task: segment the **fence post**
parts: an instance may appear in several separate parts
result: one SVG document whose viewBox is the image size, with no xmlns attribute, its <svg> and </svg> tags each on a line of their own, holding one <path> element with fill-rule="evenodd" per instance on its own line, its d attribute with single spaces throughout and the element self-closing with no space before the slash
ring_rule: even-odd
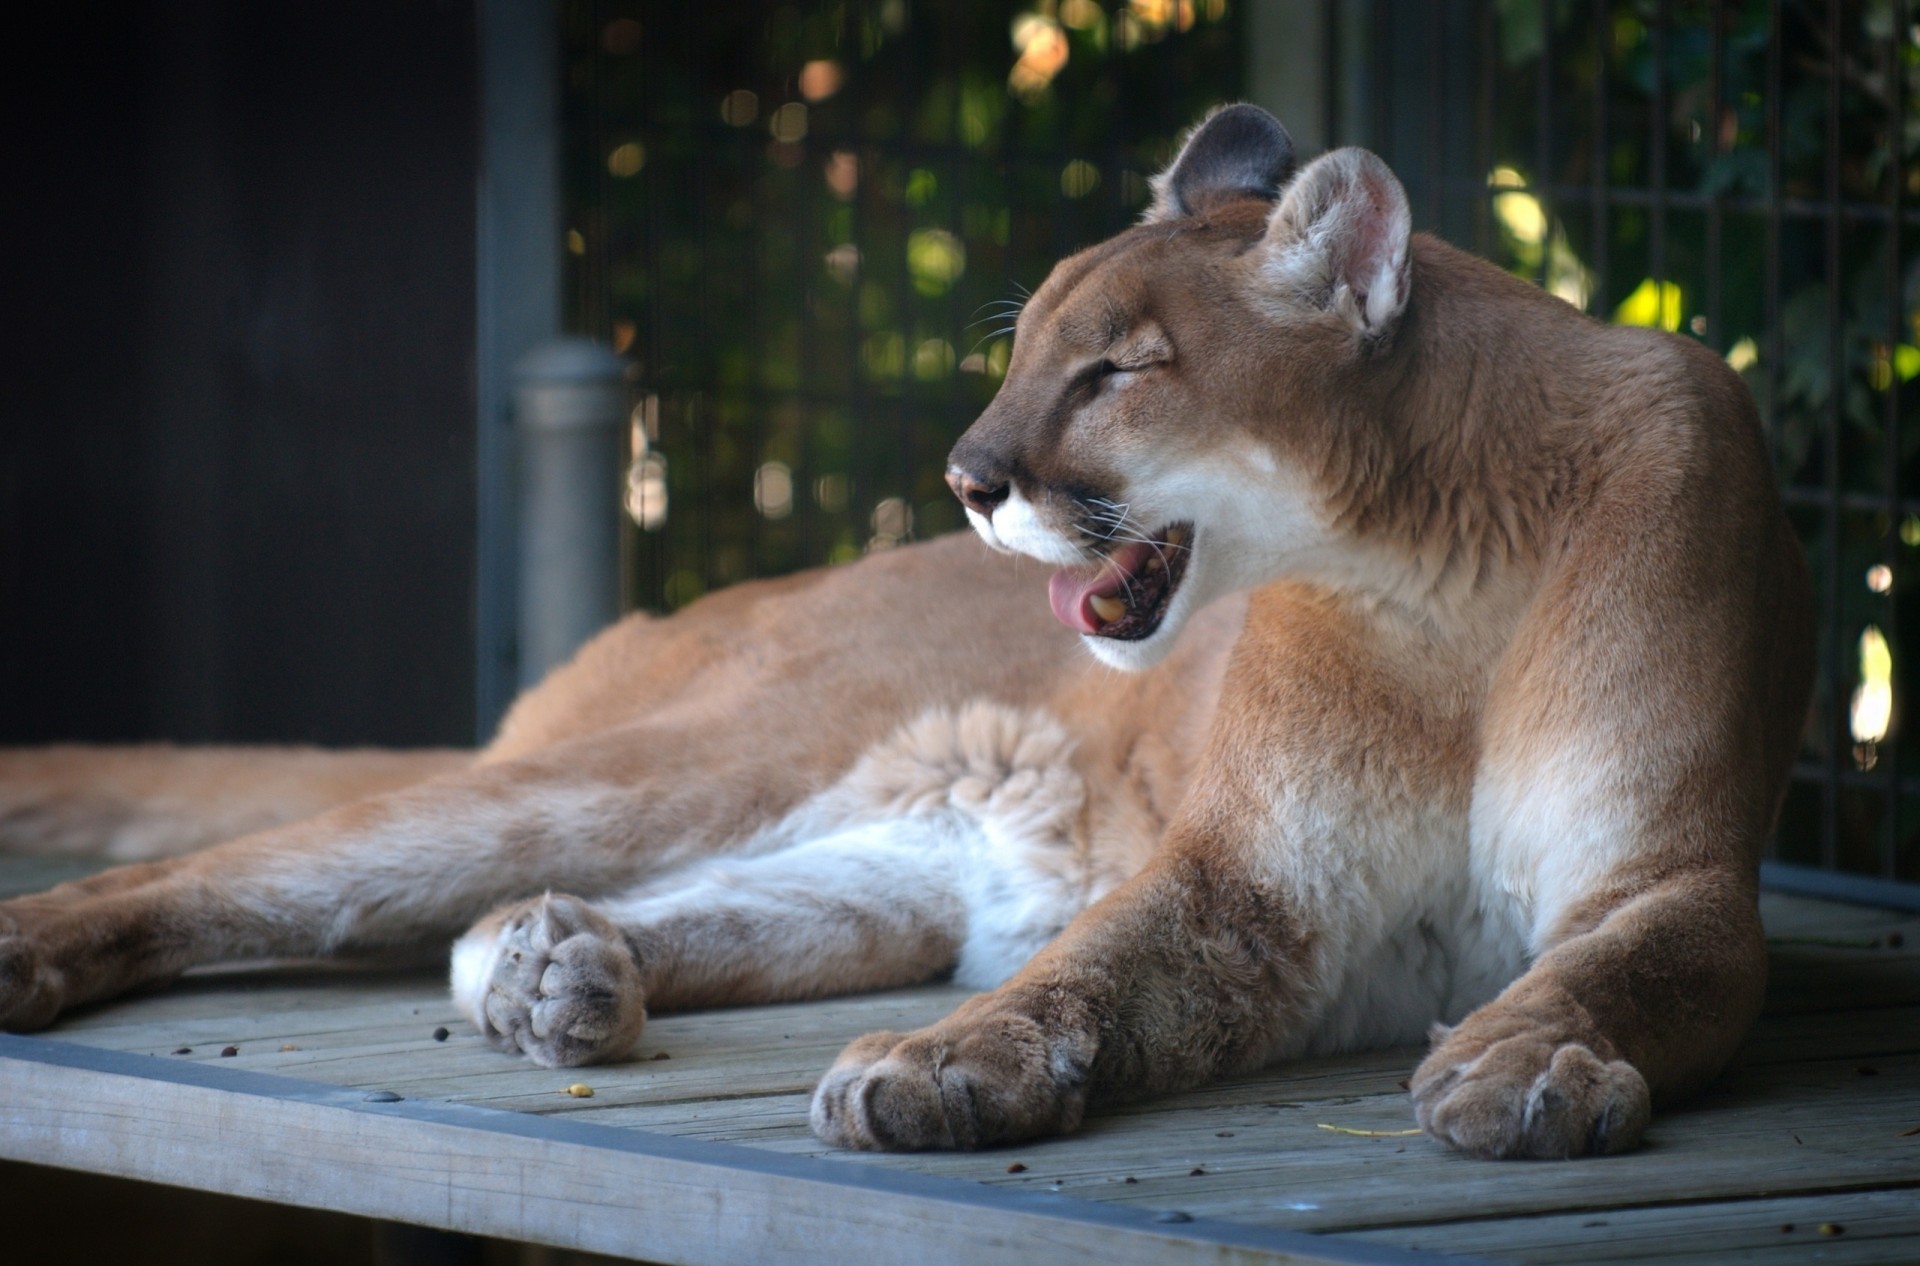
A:
<svg viewBox="0 0 1920 1266">
<path fill-rule="evenodd" d="M 623 363 L 609 351 L 583 338 L 558 338 L 538 344 L 514 365 L 515 418 L 520 452 L 520 515 L 519 678 L 523 687 L 538 680 L 618 615 L 620 584 L 618 568 L 619 519 L 625 460 L 623 434 L 627 417 Z"/>
</svg>

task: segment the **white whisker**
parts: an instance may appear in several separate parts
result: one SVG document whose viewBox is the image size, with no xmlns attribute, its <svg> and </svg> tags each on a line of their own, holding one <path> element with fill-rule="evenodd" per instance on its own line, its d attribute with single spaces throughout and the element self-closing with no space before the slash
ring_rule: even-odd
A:
<svg viewBox="0 0 1920 1266">
<path fill-rule="evenodd" d="M 1171 568 L 1170 553 L 1190 551 L 1190 546 L 1159 539 L 1150 535 L 1131 518 L 1131 502 L 1121 503 L 1102 497 L 1089 497 L 1081 503 L 1087 509 L 1081 525 L 1082 532 L 1108 545 L 1119 543 L 1142 544 L 1150 548 L 1163 568 Z M 1122 571 L 1121 576 L 1130 604 L 1136 596 L 1130 576 Z"/>
</svg>

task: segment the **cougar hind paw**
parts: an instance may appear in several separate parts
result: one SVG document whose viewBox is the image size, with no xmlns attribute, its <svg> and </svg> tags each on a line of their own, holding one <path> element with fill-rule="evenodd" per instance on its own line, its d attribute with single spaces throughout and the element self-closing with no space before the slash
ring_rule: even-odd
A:
<svg viewBox="0 0 1920 1266">
<path fill-rule="evenodd" d="M 453 974 L 455 1000 L 479 1030 L 500 1049 L 522 1053 L 544 1067 L 566 1067 L 615 1061 L 627 1055 L 640 1038 L 646 1019 L 644 986 L 632 950 L 614 925 L 579 898 L 549 895 L 492 915 L 455 945 Z"/>
</svg>

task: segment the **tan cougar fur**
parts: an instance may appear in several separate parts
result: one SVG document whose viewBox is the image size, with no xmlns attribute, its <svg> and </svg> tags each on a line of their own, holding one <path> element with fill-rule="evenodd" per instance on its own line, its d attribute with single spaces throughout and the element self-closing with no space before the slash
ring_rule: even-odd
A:
<svg viewBox="0 0 1920 1266">
<path fill-rule="evenodd" d="M 1260 110 L 1221 110 L 1193 132 L 1140 225 L 1061 263 L 1023 310 L 1004 387 L 955 449 L 949 474 L 976 530 L 840 568 L 730 589 L 668 619 L 628 618 L 522 699 L 477 759 L 61 749 L 0 755 L 0 841 L 152 858 L 0 907 L 0 1023 L 44 1027 L 64 1009 L 223 958 L 341 953 L 452 937 L 456 999 L 497 1044 L 553 1066 L 620 1059 L 633 1047 L 648 1010 L 815 997 L 954 975 L 985 991 L 929 1030 L 862 1038 L 825 1074 L 812 1108 L 822 1138 L 856 1148 L 972 1147 L 1074 1129 L 1088 1108 L 1310 1053 L 1432 1038 L 1411 1085 L 1416 1120 L 1435 1137 L 1480 1156 L 1567 1156 L 1633 1147 L 1655 1103 L 1689 1092 L 1721 1069 L 1760 1007 L 1765 961 L 1756 907 L 1756 860 L 1775 818 L 1810 696 L 1811 622 L 1806 568 L 1776 496 L 1753 403 L 1717 357 L 1688 339 L 1604 324 L 1409 227 L 1402 187 L 1371 153 L 1341 149 L 1297 169 L 1286 133 Z"/>
</svg>

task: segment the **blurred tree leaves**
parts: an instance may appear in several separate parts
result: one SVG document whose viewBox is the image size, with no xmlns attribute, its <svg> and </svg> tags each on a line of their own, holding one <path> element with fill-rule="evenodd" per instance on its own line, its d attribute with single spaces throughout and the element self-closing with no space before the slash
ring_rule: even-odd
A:
<svg viewBox="0 0 1920 1266">
<path fill-rule="evenodd" d="M 1239 96 L 1244 77 L 1238 11 L 1221 0 L 1025 0 L 1021 3 L 894 0 L 677 6 L 650 0 L 567 2 L 566 195 L 573 250 L 568 302 L 574 329 L 612 342 L 633 364 L 636 390 L 660 397 L 654 451 L 667 459 L 670 513 L 634 543 L 632 592 L 640 606 L 672 607 L 728 582 L 838 559 L 961 525 L 941 478 L 946 449 L 990 398 L 1007 361 L 1011 305 L 1062 256 L 1130 224 L 1146 201 L 1146 177 L 1168 158 L 1176 135 L 1214 104 Z M 790 485 L 790 500 L 776 517 L 755 489 Z"/>
</svg>

